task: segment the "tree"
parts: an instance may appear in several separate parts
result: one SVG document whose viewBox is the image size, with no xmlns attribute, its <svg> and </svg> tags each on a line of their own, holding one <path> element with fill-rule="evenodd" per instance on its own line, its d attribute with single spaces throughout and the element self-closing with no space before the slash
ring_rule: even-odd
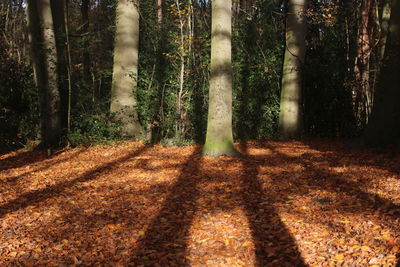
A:
<svg viewBox="0 0 400 267">
<path fill-rule="evenodd" d="M 212 0 L 212 7 L 211 45 L 211 67 L 209 97 L 209 103 L 207 127 L 206 140 L 205 144 L 203 148 L 202 154 L 217 157 L 222 155 L 231 156 L 235 156 L 239 154 L 234 147 L 233 143 L 232 124 L 232 76 L 231 53 L 231 4 L 231 0 Z"/>
<path fill-rule="evenodd" d="M 383 59 L 384 55 L 387 37 L 389 27 L 389 23 L 391 11 L 391 1 L 389 0 L 383 0 L 382 3 L 381 11 L 379 15 L 380 20 L 381 35 L 379 49 L 379 58 L 380 62 Z"/>
<path fill-rule="evenodd" d="M 357 85 L 354 92 L 355 98 L 354 104 L 355 114 L 358 119 L 361 120 L 362 125 L 365 125 L 371 112 L 373 89 L 370 84 L 371 74 L 370 70 L 371 68 L 371 53 L 373 46 L 373 39 L 375 22 L 371 15 L 374 9 L 374 1 L 368 0 L 362 0 L 360 7 L 360 14 L 359 31 L 357 43 L 357 54 L 354 72 L 356 77 Z"/>
<path fill-rule="evenodd" d="M 142 128 L 139 122 L 136 106 L 137 102 L 135 89 L 137 85 L 138 62 L 139 28 L 139 23 L 138 2 L 131 0 L 119 0 L 117 4 L 116 17 L 116 27 L 115 40 L 112 90 L 110 111 L 115 114 L 115 119 L 122 123 L 122 135 L 129 137 L 139 137 L 143 132 Z"/>
<path fill-rule="evenodd" d="M 289 8 L 286 25 L 286 47 L 284 57 L 281 96 L 280 107 L 279 126 L 280 134 L 283 139 L 296 138 L 301 135 L 302 127 L 302 118 L 301 95 L 302 88 L 301 73 L 305 58 L 306 45 L 305 41 L 306 31 L 306 20 L 304 12 L 308 4 L 308 0 L 289 0 Z"/>
<path fill-rule="evenodd" d="M 389 30 L 384 57 L 381 69 L 380 79 L 378 83 L 374 104 L 370 120 L 365 130 L 363 137 L 364 144 L 371 146 L 381 146 L 395 143 L 400 147 L 400 107 L 399 103 L 400 97 L 400 92 L 399 88 L 400 82 L 400 76 L 398 72 L 398 67 L 400 64 L 400 52 L 399 48 L 400 38 L 400 0 L 394 0 L 392 3 L 392 10 L 389 25 Z"/>
<path fill-rule="evenodd" d="M 85 86 L 89 86 L 91 81 L 90 74 L 90 65 L 91 67 L 89 48 L 90 44 L 89 33 L 90 35 L 89 28 L 89 18 L 90 0 L 82 0 L 81 3 L 82 28 L 81 33 L 82 31 L 83 39 L 83 48 L 84 46 L 83 55 L 83 79 L 85 83 Z"/>
<path fill-rule="evenodd" d="M 40 90 L 41 102 L 41 146 L 47 147 L 58 146 L 60 143 L 62 132 L 60 108 L 60 94 L 58 81 L 57 66 L 58 59 L 57 56 L 56 41 L 50 0 L 39 0 L 35 1 L 28 1 L 29 26 L 32 43 L 32 47 L 33 61 L 35 68 L 37 84 Z"/>
<path fill-rule="evenodd" d="M 56 43 L 57 59 L 57 67 L 58 83 L 60 95 L 60 113 L 61 125 L 63 134 L 67 132 L 68 126 L 68 113 L 69 91 L 68 61 L 67 37 L 66 28 L 66 18 L 65 16 L 66 0 L 51 0 L 51 6 Z"/>
</svg>

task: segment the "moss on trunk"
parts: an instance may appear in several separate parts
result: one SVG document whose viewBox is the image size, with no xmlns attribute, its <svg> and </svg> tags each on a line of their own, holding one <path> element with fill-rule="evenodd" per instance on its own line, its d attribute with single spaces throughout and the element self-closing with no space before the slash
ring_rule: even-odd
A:
<svg viewBox="0 0 400 267">
<path fill-rule="evenodd" d="M 217 157 L 224 155 L 229 156 L 235 156 L 239 154 L 235 149 L 233 144 L 232 123 L 232 82 L 231 49 L 231 6 L 232 4 L 230 0 L 212 0 L 212 7 L 211 64 L 211 70 L 209 96 L 209 105 L 207 127 L 206 141 L 203 149 L 202 154 Z"/>
</svg>

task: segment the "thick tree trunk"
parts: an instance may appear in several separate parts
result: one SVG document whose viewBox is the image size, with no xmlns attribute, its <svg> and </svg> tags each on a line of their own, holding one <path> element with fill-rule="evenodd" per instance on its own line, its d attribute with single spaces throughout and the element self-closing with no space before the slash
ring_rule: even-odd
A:
<svg viewBox="0 0 400 267">
<path fill-rule="evenodd" d="M 139 137 L 144 133 L 139 122 L 138 115 L 136 108 L 137 101 L 135 92 L 137 84 L 138 64 L 139 27 L 139 16 L 137 2 L 130 0 L 119 0 L 117 5 L 115 42 L 114 53 L 113 79 L 110 111 L 116 114 L 114 118 L 122 123 L 122 135 L 129 137 Z"/>
<path fill-rule="evenodd" d="M 393 0 L 392 5 L 392 14 L 390 20 L 389 32 L 387 42 L 385 53 L 381 70 L 380 80 L 379 80 L 373 109 L 370 120 L 363 135 L 363 140 L 366 145 L 372 146 L 376 146 L 392 144 L 396 144 L 400 147 L 400 107 L 399 103 L 400 97 L 400 77 L 398 69 L 400 65 L 400 53 L 399 49 L 400 39 L 400 0 Z"/>
<path fill-rule="evenodd" d="M 33 61 L 36 72 L 37 83 L 40 91 L 41 103 L 41 146 L 47 147 L 54 146 L 59 146 L 62 133 L 61 129 L 60 106 L 60 94 L 58 85 L 57 64 L 57 53 L 56 44 L 50 0 L 32 0 L 28 2 L 29 25 L 31 36 L 33 53 Z"/>
<path fill-rule="evenodd" d="M 235 149 L 233 144 L 232 123 L 232 77 L 231 54 L 231 4 L 231 0 L 212 0 L 212 7 L 211 62 L 211 69 L 209 97 L 208 123 L 207 128 L 206 141 L 202 151 L 203 155 L 207 155 L 217 157 L 224 155 L 229 156 L 235 156 L 239 154 Z"/>
<path fill-rule="evenodd" d="M 299 138 L 302 131 L 302 115 L 301 96 L 302 86 L 301 73 L 305 58 L 306 45 L 305 41 L 306 33 L 306 18 L 304 12 L 308 4 L 308 0 L 289 0 L 289 12 L 287 16 L 286 29 L 286 46 L 284 58 L 281 95 L 279 124 L 279 128 L 282 139 Z"/>
</svg>

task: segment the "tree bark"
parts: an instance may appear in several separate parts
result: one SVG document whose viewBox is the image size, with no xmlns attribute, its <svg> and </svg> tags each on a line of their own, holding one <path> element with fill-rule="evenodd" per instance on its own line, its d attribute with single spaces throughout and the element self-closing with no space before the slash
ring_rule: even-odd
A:
<svg viewBox="0 0 400 267">
<path fill-rule="evenodd" d="M 370 84 L 370 65 L 373 37 L 373 20 L 370 16 L 374 6 L 374 1 L 368 0 L 362 0 L 360 8 L 360 14 L 361 14 L 359 27 L 357 60 L 355 66 L 355 72 L 357 83 L 354 94 L 354 111 L 356 116 L 360 121 L 362 125 L 365 125 L 371 113 L 372 105 L 372 99 L 373 89 Z"/>
<path fill-rule="evenodd" d="M 68 126 L 68 102 L 69 94 L 68 85 L 69 81 L 68 74 L 67 44 L 66 28 L 65 21 L 65 0 L 51 0 L 51 5 L 53 20 L 55 37 L 56 41 L 57 61 L 57 65 L 58 83 L 60 94 L 60 111 L 62 130 L 64 133 L 67 132 Z"/>
<path fill-rule="evenodd" d="M 156 0 L 157 12 L 157 22 L 159 26 L 160 26 L 163 20 L 163 10 L 162 6 L 163 4 L 162 0 Z"/>
<path fill-rule="evenodd" d="M 308 4 L 308 0 L 289 0 L 289 8 L 286 25 L 286 47 L 284 57 L 282 83 L 280 108 L 279 125 L 280 134 L 282 139 L 288 139 L 300 137 L 302 130 L 302 108 L 301 104 L 302 84 L 301 73 L 305 58 L 306 45 L 305 41 L 306 33 L 306 18 L 304 12 Z"/>
<path fill-rule="evenodd" d="M 85 86 L 89 86 L 91 83 L 91 76 L 90 69 L 91 65 L 90 61 L 89 44 L 90 46 L 89 35 L 89 14 L 90 0 L 82 0 L 81 5 L 82 26 L 83 44 L 83 77 L 85 84 Z"/>
<path fill-rule="evenodd" d="M 33 57 L 33 61 L 36 72 L 37 83 L 40 91 L 41 103 L 41 146 L 46 147 L 52 147 L 60 145 L 61 135 L 62 137 L 60 110 L 60 95 L 58 83 L 57 64 L 57 52 L 52 13 L 50 0 L 31 0 L 27 2 L 28 6 L 29 22 L 30 33 L 32 42 L 32 48 L 36 51 L 32 51 Z"/>
<path fill-rule="evenodd" d="M 127 137 L 139 137 L 144 133 L 139 122 L 138 115 L 136 108 L 137 102 L 135 90 L 137 85 L 138 65 L 139 26 L 138 2 L 130 0 L 119 0 L 117 5 L 116 18 L 116 28 L 114 54 L 113 79 L 110 111 L 115 114 L 115 119 L 122 123 L 122 134 Z"/>
<path fill-rule="evenodd" d="M 209 98 L 208 123 L 207 128 L 206 141 L 201 154 L 215 157 L 224 156 L 235 156 L 239 154 L 234 147 L 232 129 L 232 76 L 231 53 L 231 35 L 232 31 L 231 26 L 232 13 L 231 6 L 231 0 L 213 0 L 212 4 L 211 63 Z"/>
<path fill-rule="evenodd" d="M 35 85 L 39 88 L 43 87 L 45 77 L 44 76 L 44 70 L 45 68 L 43 60 L 41 58 L 41 53 L 39 53 L 41 41 L 42 40 L 40 30 L 40 26 L 38 13 L 36 3 L 36 1 L 30 0 L 27 3 L 27 19 L 28 35 L 30 47 L 30 52 L 32 64 L 34 75 Z"/>
<path fill-rule="evenodd" d="M 400 39 L 400 0 L 393 0 L 392 5 L 392 13 L 389 24 L 389 31 L 385 53 L 381 69 L 381 75 L 378 83 L 376 96 L 370 120 L 365 130 L 363 137 L 364 144 L 371 146 L 382 146 L 390 144 L 396 144 L 400 149 L 400 104 L 399 106 L 400 94 L 399 86 L 400 84 L 400 76 L 398 71 L 398 67 L 400 64 L 400 53 L 399 49 Z"/>
<path fill-rule="evenodd" d="M 384 0 L 380 14 L 380 21 L 381 35 L 379 49 L 379 57 L 380 61 L 382 61 L 384 57 L 385 50 L 388 32 L 389 27 L 389 23 L 391 12 L 391 5 L 390 0 Z"/>
</svg>

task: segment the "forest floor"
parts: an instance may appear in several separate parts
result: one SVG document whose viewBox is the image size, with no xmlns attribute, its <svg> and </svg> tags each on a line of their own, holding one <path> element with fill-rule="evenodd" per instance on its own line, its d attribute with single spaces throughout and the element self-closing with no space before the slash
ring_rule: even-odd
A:
<svg viewBox="0 0 400 267">
<path fill-rule="evenodd" d="M 0 156 L 0 265 L 21 266 L 71 266 L 75 265 L 88 266 L 270 266 L 397 266 L 400 254 L 400 155 L 370 150 L 346 150 L 342 142 L 325 140 L 314 140 L 301 142 L 249 142 L 236 145 L 243 154 L 242 158 L 212 158 L 199 156 L 200 146 L 175 147 L 147 146 L 132 142 L 59 151 L 47 158 L 47 152 L 21 150 Z"/>
</svg>

